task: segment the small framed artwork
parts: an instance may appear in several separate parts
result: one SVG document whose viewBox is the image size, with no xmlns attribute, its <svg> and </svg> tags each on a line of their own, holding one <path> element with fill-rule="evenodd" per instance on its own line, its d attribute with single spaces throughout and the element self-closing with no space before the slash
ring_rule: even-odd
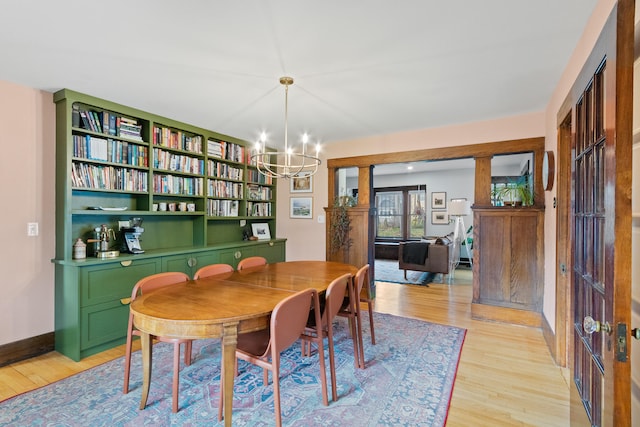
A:
<svg viewBox="0 0 640 427">
<path fill-rule="evenodd" d="M 312 219 L 313 215 L 312 205 L 313 197 L 290 197 L 290 218 Z"/>
<path fill-rule="evenodd" d="M 267 223 L 253 223 L 252 226 L 252 231 L 254 236 L 258 238 L 258 240 L 269 240 L 271 239 L 269 227 Z"/>
<path fill-rule="evenodd" d="M 431 223 L 435 225 L 442 224 L 448 224 L 449 222 L 448 215 L 447 211 L 432 211 L 431 219 Z"/>
<path fill-rule="evenodd" d="M 434 209 L 446 209 L 446 192 L 432 192 L 431 195 L 432 195 L 431 200 L 431 208 Z"/>
<path fill-rule="evenodd" d="M 310 172 L 301 172 L 298 176 L 290 179 L 290 193 L 306 193 L 314 191 L 312 187 L 313 182 L 312 180 L 312 176 Z"/>
</svg>

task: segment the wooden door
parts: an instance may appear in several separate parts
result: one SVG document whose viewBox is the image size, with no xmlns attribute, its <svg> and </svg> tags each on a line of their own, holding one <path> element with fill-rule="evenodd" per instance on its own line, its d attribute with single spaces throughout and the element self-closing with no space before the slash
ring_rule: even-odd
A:
<svg viewBox="0 0 640 427">
<path fill-rule="evenodd" d="M 573 381 L 571 421 L 573 425 L 616 426 L 630 425 L 630 366 L 627 344 L 629 337 L 630 307 L 630 287 L 631 213 L 630 206 L 632 91 L 634 0 L 620 0 L 608 20 L 591 54 L 571 91 L 573 109 L 572 208 L 572 303 L 571 313 L 573 340 L 571 371 Z"/>
</svg>

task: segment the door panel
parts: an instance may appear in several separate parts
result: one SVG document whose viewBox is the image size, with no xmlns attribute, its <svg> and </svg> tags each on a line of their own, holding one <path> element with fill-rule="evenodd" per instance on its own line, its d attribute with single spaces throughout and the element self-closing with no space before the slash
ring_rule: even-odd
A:
<svg viewBox="0 0 640 427">
<path fill-rule="evenodd" d="M 575 82 L 570 95 L 573 107 L 572 130 L 574 137 L 572 156 L 572 226 L 571 312 L 573 343 L 570 365 L 573 382 L 571 420 L 573 425 L 585 425 L 585 412 L 588 416 L 587 425 L 600 426 L 630 425 L 630 365 L 625 348 L 618 346 L 618 325 L 628 326 L 630 321 L 630 235 L 631 221 L 629 183 L 631 164 L 631 138 L 633 39 L 634 0 L 620 0 L 608 20 L 585 66 Z M 598 322 L 584 322 L 588 317 Z M 628 340 L 629 334 L 623 332 L 623 338 Z"/>
</svg>

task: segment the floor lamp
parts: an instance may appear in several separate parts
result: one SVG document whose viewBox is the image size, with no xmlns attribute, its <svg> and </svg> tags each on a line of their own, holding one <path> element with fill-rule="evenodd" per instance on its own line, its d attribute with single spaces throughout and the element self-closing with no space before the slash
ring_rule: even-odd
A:
<svg viewBox="0 0 640 427">
<path fill-rule="evenodd" d="M 454 229 L 452 249 L 450 253 L 448 283 L 452 284 L 454 277 L 455 268 L 459 265 L 461 252 L 463 246 L 466 248 L 467 256 L 471 261 L 471 256 L 466 239 L 466 230 L 463 217 L 471 214 L 471 206 L 469 201 L 462 199 L 451 199 L 449 206 L 449 216 L 454 218 Z"/>
</svg>

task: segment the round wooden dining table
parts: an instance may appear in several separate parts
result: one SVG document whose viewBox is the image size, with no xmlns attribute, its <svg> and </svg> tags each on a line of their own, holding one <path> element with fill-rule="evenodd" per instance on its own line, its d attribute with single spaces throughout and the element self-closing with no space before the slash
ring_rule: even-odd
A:
<svg viewBox="0 0 640 427">
<path fill-rule="evenodd" d="M 309 288 L 324 292 L 333 280 L 346 273 L 356 275 L 357 267 L 348 264 L 325 261 L 294 261 L 269 264 L 172 285 L 141 295 L 132 302 L 130 308 L 135 326 L 141 333 L 143 372 L 143 383 L 140 410 L 145 408 L 149 391 L 152 365 L 151 336 L 191 339 L 221 338 L 222 348 L 224 416 L 225 426 L 231 426 L 234 379 L 235 354 L 238 334 L 264 329 L 269 326 L 269 317 L 276 304 L 294 292 Z"/>
</svg>

